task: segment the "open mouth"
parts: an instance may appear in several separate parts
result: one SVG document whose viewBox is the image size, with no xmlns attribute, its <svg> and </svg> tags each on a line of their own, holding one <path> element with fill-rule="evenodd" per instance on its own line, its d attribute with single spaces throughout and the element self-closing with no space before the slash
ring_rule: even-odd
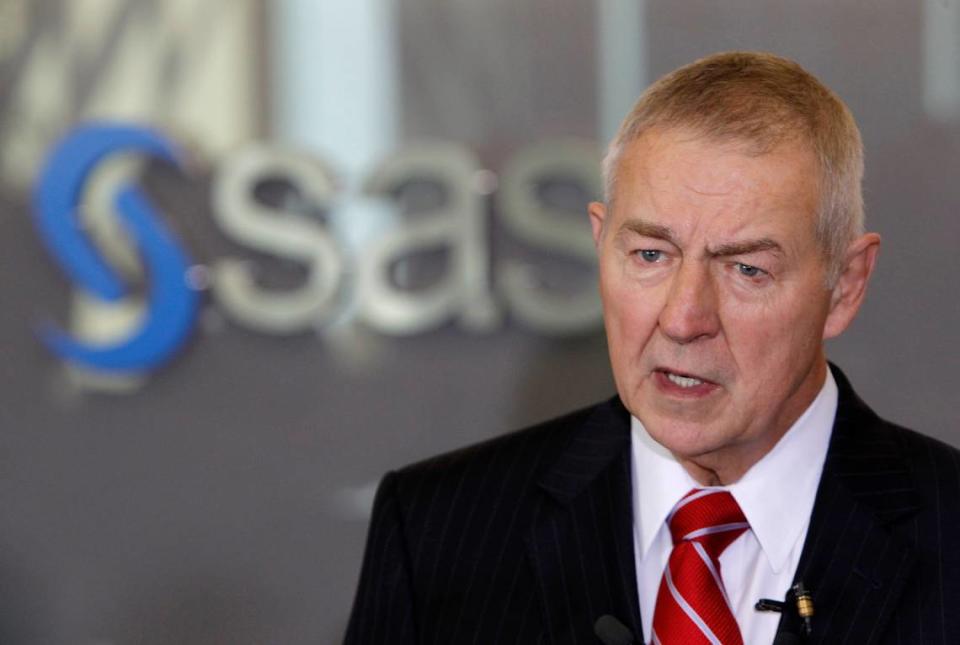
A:
<svg viewBox="0 0 960 645">
<path fill-rule="evenodd" d="M 704 383 L 703 380 L 693 377 L 688 377 L 670 373 L 665 373 L 668 379 L 675 384 L 685 388 L 693 387 Z"/>
<path fill-rule="evenodd" d="M 702 386 L 713 386 L 715 383 L 700 377 L 685 373 L 662 369 L 655 370 L 660 374 L 668 381 L 672 384 L 683 389 L 693 389 Z"/>
</svg>

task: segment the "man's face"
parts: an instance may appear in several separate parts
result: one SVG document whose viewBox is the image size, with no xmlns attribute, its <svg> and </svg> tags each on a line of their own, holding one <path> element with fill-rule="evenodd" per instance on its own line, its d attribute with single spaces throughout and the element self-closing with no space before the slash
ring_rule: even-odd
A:
<svg viewBox="0 0 960 645">
<path fill-rule="evenodd" d="M 806 408 L 822 386 L 826 368 L 822 345 L 831 303 L 830 291 L 825 288 L 825 260 L 814 234 L 818 203 L 817 166 L 813 153 L 796 143 L 783 144 L 766 154 L 750 157 L 735 145 L 713 142 L 682 129 L 651 131 L 624 149 L 617 171 L 615 196 L 609 210 L 597 203 L 591 205 L 591 218 L 599 254 L 600 286 L 613 373 L 622 400 L 633 415 L 640 419 L 652 437 L 671 451 L 692 472 L 701 467 L 723 479 L 735 479 L 767 452 Z"/>
</svg>

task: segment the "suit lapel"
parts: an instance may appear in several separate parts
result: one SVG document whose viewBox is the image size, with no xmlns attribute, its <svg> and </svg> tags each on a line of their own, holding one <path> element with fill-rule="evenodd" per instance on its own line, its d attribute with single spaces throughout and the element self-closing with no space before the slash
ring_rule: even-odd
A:
<svg viewBox="0 0 960 645">
<path fill-rule="evenodd" d="M 553 644 L 594 642 L 593 625 L 600 616 L 610 614 L 640 636 L 640 624 L 636 585 L 632 528 L 629 416 L 618 398 L 598 407 L 582 426 L 575 431 L 568 445 L 554 464 L 541 478 L 539 484 L 546 498 L 540 508 L 527 539 L 528 556 L 535 577 L 545 626 L 545 641 Z"/>
<path fill-rule="evenodd" d="M 875 414 L 858 398 L 841 372 L 833 368 L 839 391 L 838 411 L 808 533 L 795 578 L 812 591 L 815 607 L 811 643 L 857 642 L 872 643 L 882 634 L 895 608 L 903 586 L 914 566 L 915 556 L 913 547 L 889 529 L 894 525 L 906 521 L 918 511 L 917 498 L 910 474 L 893 439 L 887 435 Z M 791 611 L 782 618 L 780 630 L 799 633 L 799 619 Z"/>
</svg>

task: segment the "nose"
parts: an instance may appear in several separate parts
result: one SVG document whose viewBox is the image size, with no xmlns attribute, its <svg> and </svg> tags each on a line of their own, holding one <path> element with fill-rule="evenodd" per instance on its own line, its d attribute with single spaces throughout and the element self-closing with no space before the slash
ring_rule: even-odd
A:
<svg viewBox="0 0 960 645">
<path fill-rule="evenodd" d="M 682 262 L 667 287 L 666 299 L 658 320 L 661 331 L 669 338 L 679 344 L 687 344 L 698 340 L 715 337 L 719 332 L 720 328 L 718 295 L 714 281 L 707 267 L 694 261 Z"/>
</svg>

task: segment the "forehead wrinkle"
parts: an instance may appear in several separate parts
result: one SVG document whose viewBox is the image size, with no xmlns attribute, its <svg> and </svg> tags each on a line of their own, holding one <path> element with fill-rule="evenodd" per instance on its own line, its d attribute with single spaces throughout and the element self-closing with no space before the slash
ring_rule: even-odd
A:
<svg viewBox="0 0 960 645">
<path fill-rule="evenodd" d="M 712 190 L 707 187 L 699 187 L 691 182 L 689 179 L 683 179 L 683 186 L 692 193 L 700 196 L 709 197 L 721 197 L 729 195 L 736 192 L 739 187 L 734 180 L 728 179 L 723 183 Z M 727 185 L 731 183 L 735 184 L 731 186 Z"/>
</svg>

